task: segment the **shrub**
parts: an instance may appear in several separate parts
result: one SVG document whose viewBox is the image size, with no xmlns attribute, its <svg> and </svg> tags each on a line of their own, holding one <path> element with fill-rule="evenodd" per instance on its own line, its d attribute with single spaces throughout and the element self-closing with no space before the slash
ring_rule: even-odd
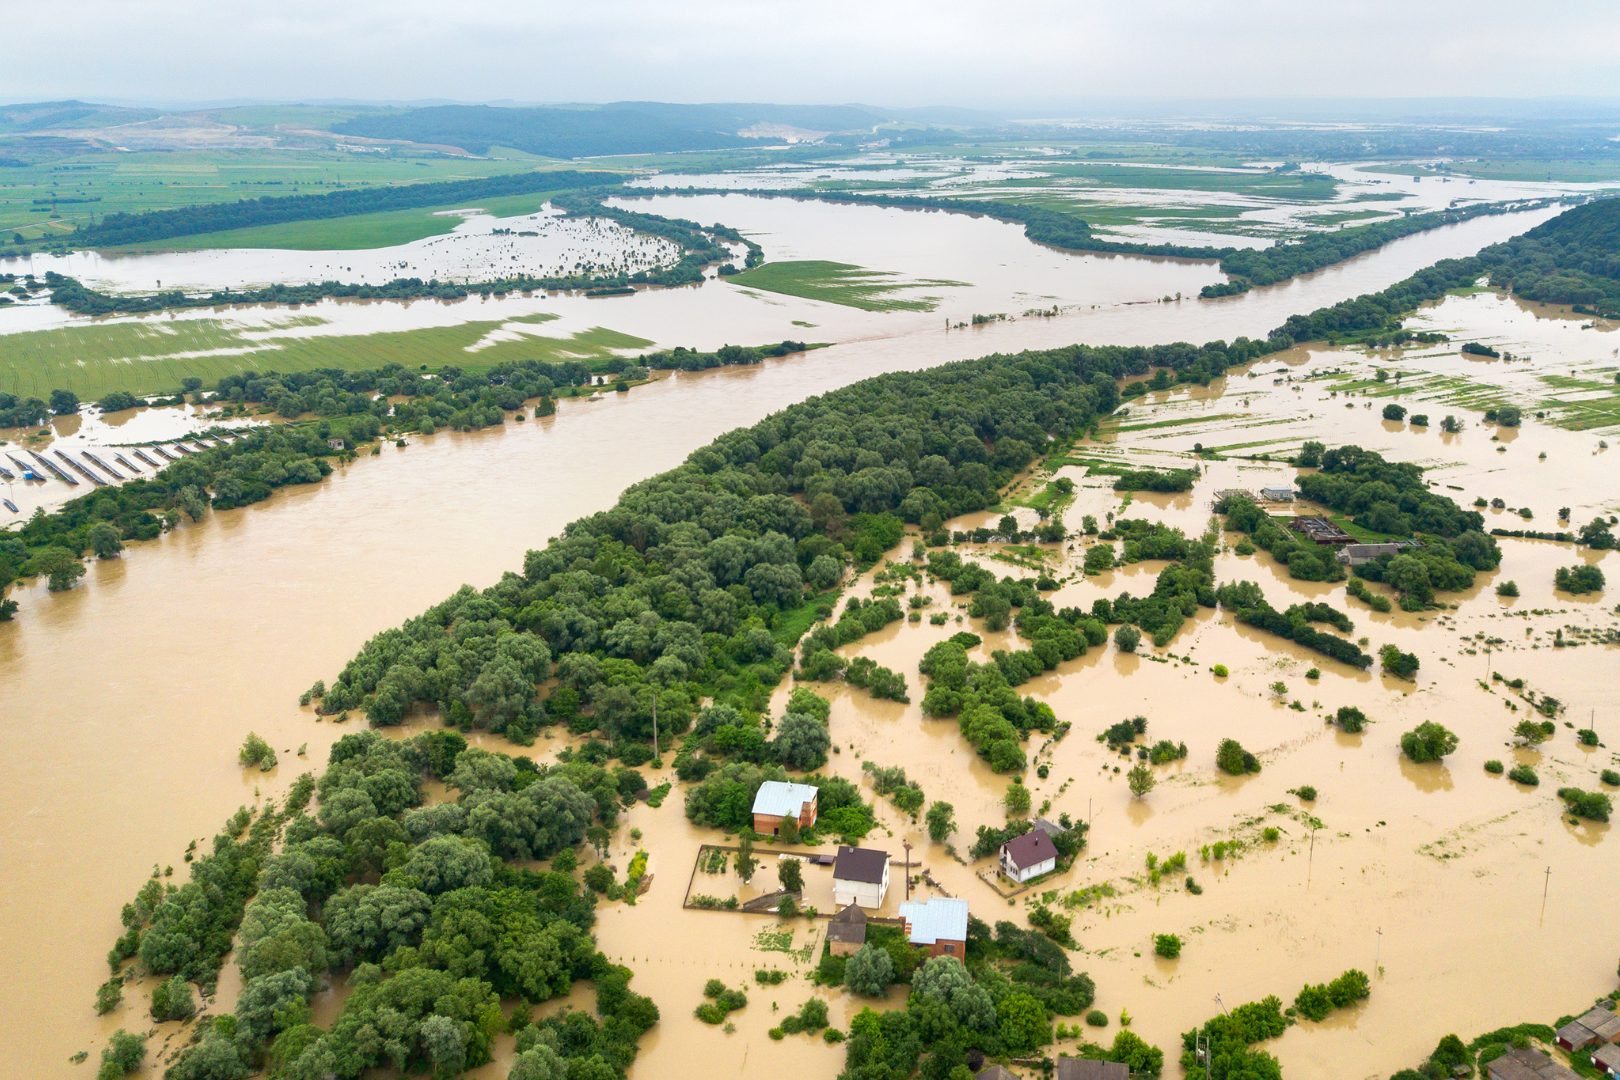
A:
<svg viewBox="0 0 1620 1080">
<path fill-rule="evenodd" d="M 1412 680 L 1421 664 L 1415 654 L 1402 652 L 1397 646 L 1390 644 L 1382 647 L 1379 654 L 1382 668 L 1385 672 L 1407 680 Z"/>
<path fill-rule="evenodd" d="M 1600 822 L 1608 822 L 1612 811 L 1612 803 L 1609 795 L 1599 792 L 1588 792 L 1572 787 L 1558 788 L 1558 797 L 1564 801 L 1569 812 L 1574 816 Z"/>
<path fill-rule="evenodd" d="M 1597 733 L 1591 729 L 1578 729 L 1576 733 L 1577 740 L 1580 745 L 1587 746 L 1598 746 L 1600 743 Z"/>
<path fill-rule="evenodd" d="M 1280 837 L 1280 830 L 1276 827 L 1265 827 L 1262 831 L 1262 839 L 1268 843 L 1275 843 Z"/>
<path fill-rule="evenodd" d="M 1203 891 L 1202 887 L 1197 883 L 1193 877 L 1188 876 L 1185 881 L 1185 887 L 1188 892 L 1193 895 L 1201 895 Z"/>
<path fill-rule="evenodd" d="M 1575 595 L 1600 591 L 1604 588 L 1605 582 L 1604 576 L 1599 567 L 1581 564 L 1573 567 L 1558 569 L 1555 574 L 1555 587 L 1559 590 Z"/>
<path fill-rule="evenodd" d="M 1223 771 L 1231 775 L 1241 775 L 1260 772 L 1260 764 L 1254 755 L 1245 750 L 1235 740 L 1228 738 L 1222 740 L 1218 746 L 1216 758 L 1217 766 Z"/>
<path fill-rule="evenodd" d="M 1600 779 L 1603 784 L 1611 786 L 1620 786 L 1620 773 L 1614 770 L 1606 769 L 1600 774 Z"/>
<path fill-rule="evenodd" d="M 1499 760 L 1492 759 L 1484 762 L 1484 769 L 1489 773 L 1499 775 L 1504 772 L 1504 764 Z"/>
<path fill-rule="evenodd" d="M 183 975 L 177 974 L 169 979 L 157 985 L 152 992 L 151 1011 L 153 1018 L 159 1021 L 186 1019 L 195 1014 L 195 1005 L 190 985 Z"/>
<path fill-rule="evenodd" d="M 1328 991 L 1333 1004 L 1337 1008 L 1347 1007 L 1357 1001 L 1367 999 L 1370 994 L 1370 980 L 1366 974 L 1357 969 L 1348 969 L 1328 985 Z"/>
<path fill-rule="evenodd" d="M 1441 725 L 1433 721 L 1426 721 L 1402 736 L 1400 743 L 1402 751 L 1408 758 L 1417 763 L 1424 763 L 1438 761 L 1455 750 L 1458 744 L 1457 736 Z"/>
<path fill-rule="evenodd" d="M 1109 1020 L 1107 1014 L 1100 1010 L 1096 1009 L 1091 1009 L 1085 1015 L 1085 1021 L 1087 1025 L 1100 1028 L 1108 1026 Z"/>
<path fill-rule="evenodd" d="M 1327 1017 L 1334 1009 L 1326 984 L 1305 985 L 1296 996 L 1294 1006 L 1298 1013 L 1310 1020 L 1319 1022 Z"/>
<path fill-rule="evenodd" d="M 1163 958 L 1174 959 L 1179 957 L 1183 942 L 1179 936 L 1174 934 L 1154 934 L 1154 951 L 1156 955 Z"/>
<path fill-rule="evenodd" d="M 1521 764 L 1516 766 L 1507 773 L 1509 779 L 1524 785 L 1533 787 L 1539 785 L 1539 779 L 1534 769 L 1530 766 Z"/>
<path fill-rule="evenodd" d="M 1134 797 L 1141 798 L 1150 792 L 1157 782 L 1151 770 L 1147 765 L 1139 763 L 1127 773 L 1127 782 L 1129 789 Z"/>
<path fill-rule="evenodd" d="M 1358 733 L 1364 730 L 1367 720 L 1365 714 L 1358 708 L 1351 706 L 1341 706 L 1337 711 L 1335 719 L 1342 730 L 1348 733 Z"/>
<path fill-rule="evenodd" d="M 755 976 L 756 982 L 765 985 L 780 985 L 788 976 L 787 971 L 776 969 L 756 969 Z"/>
<path fill-rule="evenodd" d="M 1116 646 L 1123 652 L 1134 653 L 1139 645 L 1142 635 L 1140 630 L 1129 624 L 1124 624 L 1117 629 L 1114 636 Z"/>
<path fill-rule="evenodd" d="M 1229 675 L 1229 669 L 1223 664 L 1215 664 L 1212 669 L 1212 673 L 1215 677 L 1224 678 Z"/>
<path fill-rule="evenodd" d="M 1520 594 L 1519 588 L 1514 580 L 1507 580 L 1497 585 L 1495 591 L 1498 596 L 1508 598 L 1518 597 Z"/>
<path fill-rule="evenodd" d="M 1015 778 L 1014 782 L 1009 785 L 1004 796 L 1004 804 L 1009 814 L 1020 814 L 1027 813 L 1031 806 L 1031 795 L 1029 789 Z"/>
<path fill-rule="evenodd" d="M 1317 789 L 1310 785 L 1303 785 L 1291 792 L 1303 801 L 1315 801 L 1317 798 Z"/>
<path fill-rule="evenodd" d="M 277 757 L 272 747 L 255 733 L 249 732 L 239 751 L 239 763 L 244 769 L 256 766 L 266 773 L 277 766 Z"/>
<path fill-rule="evenodd" d="M 1407 411 L 1404 407 L 1394 403 L 1390 403 L 1385 405 L 1382 411 L 1383 418 L 1387 420 L 1400 421 L 1405 418 Z"/>
</svg>

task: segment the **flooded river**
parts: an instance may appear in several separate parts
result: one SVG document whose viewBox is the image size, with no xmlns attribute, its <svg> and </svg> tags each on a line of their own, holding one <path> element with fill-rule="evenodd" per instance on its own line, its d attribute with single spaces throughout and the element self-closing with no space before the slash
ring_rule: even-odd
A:
<svg viewBox="0 0 1620 1080">
<path fill-rule="evenodd" d="M 1443 613 L 1375 615 L 1334 587 L 1290 581 L 1266 556 L 1222 555 L 1216 577 L 1258 580 L 1276 606 L 1330 595 L 1371 639 L 1418 652 L 1424 664 L 1416 685 L 1346 670 L 1203 609 L 1165 651 L 1098 649 L 1025 687 L 1074 725 L 1033 796 L 1094 824 L 1092 846 L 1060 888 L 1110 881 L 1120 895 L 1077 914 L 1075 966 L 1097 978 L 1098 1005 L 1176 1057 L 1179 1033 L 1227 1006 L 1382 963 L 1370 1003 L 1272 1043 L 1292 1080 L 1383 1074 L 1417 1063 L 1439 1037 L 1571 1012 L 1611 985 L 1620 931 L 1589 916 L 1615 865 L 1609 826 L 1566 823 L 1552 793 L 1565 781 L 1593 790 L 1611 751 L 1577 748 L 1567 727 L 1537 752 L 1506 747 L 1511 714 L 1487 664 L 1567 702 L 1567 717 L 1619 746 L 1620 656 L 1613 647 L 1550 648 L 1554 626 L 1609 627 L 1611 602 L 1552 594 L 1554 567 L 1594 560 L 1616 581 L 1620 559 L 1549 543 L 1504 541 L 1505 562 Z M 0 626 L 2 710 L 21 761 L 0 793 L 0 971 L 7 973 L 0 1022 L 4 1077 L 88 1075 L 69 1055 L 98 1048 L 113 1028 L 146 1029 L 138 994 L 103 1020 L 90 1007 L 124 903 L 152 870 L 212 835 L 236 806 L 279 793 L 343 731 L 295 705 L 299 690 L 336 673 L 364 641 L 469 583 L 488 585 L 573 519 L 610 506 L 626 485 L 673 466 L 716 435 L 801 399 L 876 373 L 1030 346 L 1260 336 L 1289 314 L 1387 284 L 1428 263 L 1522 231 L 1547 215 L 1482 219 L 1409 239 L 1314 276 L 1226 301 L 1126 304 L 1176 290 L 1190 264 L 1045 254 L 1116 284 L 1097 308 L 946 334 L 939 315 L 873 316 L 782 297 L 760 300 L 722 283 L 606 304 L 595 320 L 673 344 L 768 339 L 800 312 L 841 320 L 837 346 L 753 367 L 674 377 L 599 402 L 563 401 L 557 416 L 472 434 L 441 433 L 341 468 L 330 480 L 194 524 L 100 564 L 70 593 L 19 588 L 20 620 Z M 775 1043 L 765 1033 L 812 992 L 804 979 L 757 987 L 754 968 L 811 966 L 750 945 L 775 919 L 680 909 L 698 844 L 716 837 L 686 824 L 679 790 L 660 808 L 629 811 L 613 855 L 623 869 L 628 827 L 642 828 L 656 880 L 637 906 L 603 905 L 598 939 L 664 1012 L 631 1073 L 635 1080 L 759 1071 L 831 1077 L 843 1052 L 797 1035 Z M 1553 500 L 1592 510 L 1620 499 L 1595 436 L 1530 424 L 1496 446 L 1474 412 L 1460 437 L 1390 428 L 1326 380 L 1274 385 L 1270 373 L 1373 364 L 1364 356 L 1295 350 L 1194 398 L 1184 390 L 1132 406 L 1132 418 L 1206 410 L 1247 420 L 1212 419 L 1197 439 L 1211 445 L 1275 437 L 1236 430 L 1245 422 L 1287 421 L 1301 437 L 1358 442 L 1406 460 L 1455 463 L 1456 499 L 1518 491 L 1549 530 Z M 999 824 L 1005 780 L 986 770 L 950 723 L 841 687 L 833 692 L 834 771 L 856 779 L 862 758 L 905 767 L 931 797 L 954 802 L 964 850 L 977 824 Z M 1131 800 L 1095 732 L 1137 712 L 1149 717 L 1148 737 L 1187 741 L 1191 752 L 1146 800 Z M 715 197 L 716 207 L 676 198 L 652 209 L 726 221 L 801 257 L 827 257 L 798 216 L 813 204 Z M 907 837 L 936 880 L 989 921 L 1019 913 L 880 799 L 881 828 L 868 841 L 898 856 Z M 1137 497 L 1129 511 L 1201 532 L 1214 489 L 1288 479 L 1285 467 L 1234 461 L 1215 465 L 1187 495 Z M 849 648 L 904 673 L 918 702 L 917 657 L 956 626 L 896 625 Z M 1542 362 L 1596 364 L 1600 336 L 1530 312 L 1514 324 Z M 976 230 L 979 258 L 1010 228 L 995 222 L 863 208 L 820 208 L 903 232 L 917 224 Z M 1398 735 L 1421 719 L 1439 719 L 1463 738 L 1444 766 L 1413 766 L 1397 757 Z M 691 1019 L 707 977 L 748 985 L 750 1001 L 731 1036 Z M 1067 582 L 1053 598 L 1061 606 L 1152 587 L 1155 563 Z M 1205 893 L 1139 886 L 1146 854 L 1181 850 Z M 1230 734 L 1262 757 L 1264 772 L 1244 780 L 1216 778 L 1213 743 Z M 1132 453 L 1189 449 L 1197 426 L 1119 433 L 1115 447 Z M 241 771 L 234 754 L 248 730 L 264 735 L 283 757 L 275 774 Z M 893 259 L 869 265 L 927 276 L 960 276 L 949 249 L 906 262 L 898 238 Z M 1536 762 L 1544 783 L 1530 791 L 1481 770 L 1488 757 Z M 1364 736 L 1337 735 L 1321 718 L 1342 704 L 1359 705 L 1374 722 Z M 1197 849 L 1235 831 L 1252 840 L 1242 858 L 1204 865 Z M 1316 785 L 1318 866 L 1291 787 Z M 1116 495 L 1082 476 L 1078 513 L 1120 508 Z M 1179 962 L 1152 958 L 1154 933 L 1178 932 L 1188 943 Z M 1539 492 L 1520 478 L 1543 448 L 1557 478 Z M 1284 830 L 1275 845 L 1253 840 L 1247 820 L 1263 815 Z M 813 870 L 805 899 L 827 911 L 826 878 Z M 833 995 L 832 1024 L 844 1029 L 858 1003 Z M 533 299 L 578 320 L 583 299 Z M 1266 688 L 1280 678 L 1306 711 L 1292 711 Z M 819 945 L 819 930 L 800 919 L 792 946 Z M 1465 638 L 1482 632 L 1505 641 L 1490 656 Z M 987 259 L 973 280 L 1011 287 Z M 1491 586 L 1517 579 L 1521 599 L 1499 601 Z M 228 1009 L 234 968 L 228 965 L 219 1006 Z M 944 589 L 929 585 L 936 609 L 951 610 Z M 979 652 L 1013 643 L 992 634 Z"/>
</svg>

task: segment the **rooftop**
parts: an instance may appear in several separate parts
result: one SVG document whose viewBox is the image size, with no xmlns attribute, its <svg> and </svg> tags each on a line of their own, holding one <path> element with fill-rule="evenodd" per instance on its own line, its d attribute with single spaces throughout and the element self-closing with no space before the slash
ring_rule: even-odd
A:
<svg viewBox="0 0 1620 1080">
<path fill-rule="evenodd" d="M 1620 1036 L 1620 1017 L 1607 1008 L 1595 1007 L 1576 1020 L 1596 1036 L 1608 1042 Z"/>
<path fill-rule="evenodd" d="M 1050 837 L 1044 832 L 1037 829 L 1031 831 L 1009 841 L 1003 845 L 1003 850 L 1010 858 L 1014 866 L 1021 870 L 1057 857 L 1057 851 Z"/>
<path fill-rule="evenodd" d="M 1577 1074 L 1544 1052 L 1531 1048 L 1513 1049 L 1505 1055 L 1488 1063 L 1487 1071 L 1494 1080 L 1576 1080 Z"/>
<path fill-rule="evenodd" d="M 1592 1061 L 1608 1068 L 1610 1072 L 1620 1069 L 1620 1046 L 1606 1043 L 1594 1051 L 1592 1055 Z"/>
<path fill-rule="evenodd" d="M 1038 817 L 1035 822 L 1033 828 L 1036 830 L 1046 833 L 1049 837 L 1058 835 L 1069 831 L 1062 826 L 1043 817 Z"/>
<path fill-rule="evenodd" d="M 1127 1066 L 1121 1063 L 1069 1057 L 1060 1057 L 1057 1062 L 1056 1080 L 1128 1080 L 1130 1074 Z"/>
<path fill-rule="evenodd" d="M 933 897 L 924 902 L 903 902 L 898 909 L 899 916 L 910 925 L 910 943 L 914 945 L 931 945 L 940 940 L 951 941 L 966 941 L 970 905 L 967 900 Z"/>
<path fill-rule="evenodd" d="M 806 804 L 814 802 L 819 794 L 815 786 L 776 781 L 766 781 L 760 787 L 753 803 L 752 814 L 788 817 L 798 817 Z"/>
<path fill-rule="evenodd" d="M 883 882 L 887 870 L 888 853 L 880 850 L 840 846 L 834 865 L 833 874 L 834 879 L 876 884 Z"/>
<path fill-rule="evenodd" d="M 867 918 L 863 910 L 854 904 L 850 904 L 836 914 L 829 922 L 826 937 L 828 941 L 849 942 L 859 944 L 865 942 Z"/>
</svg>

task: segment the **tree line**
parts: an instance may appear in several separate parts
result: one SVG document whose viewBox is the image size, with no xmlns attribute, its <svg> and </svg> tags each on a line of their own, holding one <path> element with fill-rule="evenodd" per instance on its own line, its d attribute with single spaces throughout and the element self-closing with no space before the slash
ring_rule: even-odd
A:
<svg viewBox="0 0 1620 1080">
<path fill-rule="evenodd" d="M 625 177 L 610 172 L 565 170 L 551 172 L 533 171 L 488 178 L 347 189 L 320 194 L 273 196 L 132 213 L 120 212 L 106 215 L 101 221 L 81 227 L 71 238 L 77 247 L 112 247 L 153 242 L 185 236 L 251 227 L 311 220 L 323 220 L 377 212 L 428 207 L 479 199 L 588 187 L 621 185 Z"/>
</svg>

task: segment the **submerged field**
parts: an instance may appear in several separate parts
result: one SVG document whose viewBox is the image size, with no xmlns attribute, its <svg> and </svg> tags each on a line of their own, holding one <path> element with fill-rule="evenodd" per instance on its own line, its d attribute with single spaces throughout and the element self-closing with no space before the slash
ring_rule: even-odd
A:
<svg viewBox="0 0 1620 1080">
<path fill-rule="evenodd" d="M 902 297 L 893 294 L 929 288 L 962 287 L 968 283 L 939 279 L 908 280 L 891 271 L 874 271 L 850 264 L 813 260 L 776 262 L 729 277 L 729 282 L 737 286 L 843 305 L 869 311 L 932 311 L 937 305 L 937 297 Z"/>
</svg>

